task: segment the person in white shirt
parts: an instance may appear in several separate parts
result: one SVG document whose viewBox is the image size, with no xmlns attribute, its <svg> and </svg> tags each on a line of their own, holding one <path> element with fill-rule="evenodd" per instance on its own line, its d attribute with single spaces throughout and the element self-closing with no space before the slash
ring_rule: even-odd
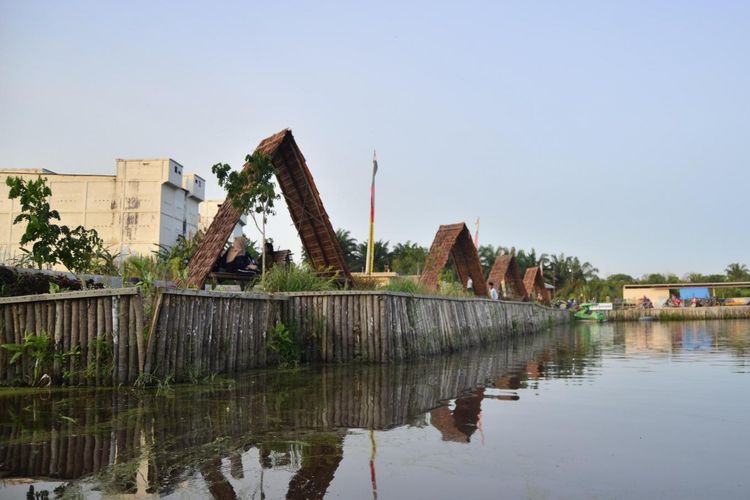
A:
<svg viewBox="0 0 750 500">
<path fill-rule="evenodd" d="M 473 285 L 473 281 L 471 277 L 469 277 L 467 281 L 467 283 L 466 288 L 469 293 L 473 293 L 474 292 Z"/>
<path fill-rule="evenodd" d="M 493 300 L 498 300 L 498 293 L 493 282 L 489 282 L 489 285 L 491 289 L 490 292 L 490 298 Z"/>
</svg>

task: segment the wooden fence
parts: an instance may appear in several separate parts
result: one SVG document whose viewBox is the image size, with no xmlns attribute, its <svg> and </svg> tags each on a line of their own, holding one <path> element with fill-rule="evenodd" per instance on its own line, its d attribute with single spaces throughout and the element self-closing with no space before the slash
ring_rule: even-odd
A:
<svg viewBox="0 0 750 500">
<path fill-rule="evenodd" d="M 0 344 L 13 344 L 24 353 L 13 363 L 14 349 L 0 348 L 0 383 L 9 385 L 23 383 L 34 385 L 51 383 L 55 384 L 108 386 L 133 383 L 144 370 L 143 302 L 138 288 L 121 288 L 4 298 L 0 298 Z M 34 334 L 36 338 L 25 340 L 27 334 Z M 50 380 L 41 379 L 46 374 Z"/>
<path fill-rule="evenodd" d="M 567 312 L 545 307 L 532 303 L 413 295 L 389 292 L 320 292 L 276 294 L 287 297 L 287 301 L 281 303 L 280 319 L 293 330 L 305 351 L 305 358 L 310 361 L 335 362 L 363 361 L 370 362 L 385 362 L 426 357 L 488 343 L 505 337 L 533 332 L 551 324 L 565 322 L 568 318 Z"/>
<path fill-rule="evenodd" d="M 323 366 L 300 372 L 266 370 L 240 381 L 230 390 L 204 385 L 197 389 L 176 387 L 170 397 L 147 393 L 95 391 L 84 394 L 72 389 L 60 389 L 41 399 L 27 392 L 0 394 L 0 416 L 7 424 L 0 427 L 0 473 L 6 477 L 44 477 L 74 479 L 101 472 L 109 466 L 147 461 L 149 485 L 157 491 L 168 491 L 183 479 L 185 471 L 219 454 L 223 456 L 255 446 L 268 451 L 275 440 L 283 447 L 352 428 L 384 430 L 404 425 L 426 425 L 424 414 L 478 387 L 506 388 L 504 379 L 526 379 L 528 363 L 547 363 L 556 340 L 552 335 L 536 335 L 515 339 L 507 345 L 489 352 L 473 350 L 424 362 L 375 365 Z M 120 492 L 133 492 L 138 472 L 134 466 L 111 472 L 108 487 Z"/>
<path fill-rule="evenodd" d="M 650 309 L 637 308 L 625 309 L 619 309 L 605 312 L 608 320 L 615 321 L 636 321 L 644 317 L 649 317 L 665 321 L 725 319 L 750 319 L 750 306 L 713 306 L 711 307 L 688 307 L 672 308 Z"/>
<path fill-rule="evenodd" d="M 347 292 L 260 294 L 168 289 L 157 294 L 148 336 L 144 336 L 143 302 L 137 287 L 31 296 L 0 299 L 0 343 L 21 345 L 25 352 L 17 362 L 11 363 L 12 350 L 0 349 L 0 383 L 38 385 L 42 383 L 97 386 L 131 384 L 142 376 L 144 381 L 165 380 L 194 382 L 216 374 L 230 374 L 274 364 L 279 358 L 269 350 L 269 333 L 277 320 L 285 324 L 303 352 L 303 362 L 343 362 L 360 361 L 381 363 L 426 357 L 484 344 L 510 336 L 528 333 L 567 319 L 566 312 L 528 303 L 411 295 L 386 292 Z M 48 348 L 23 344 L 26 333 L 45 334 L 52 345 Z M 40 380 L 40 374 L 47 374 L 51 380 Z"/>
<path fill-rule="evenodd" d="M 280 300 L 268 294 L 221 292 L 170 289 L 161 291 L 157 299 L 156 311 L 148 341 L 145 371 L 161 380 L 169 376 L 176 381 L 193 381 L 212 374 L 231 373 L 267 366 L 266 332 L 273 326 L 276 313 L 275 302 Z"/>
</svg>

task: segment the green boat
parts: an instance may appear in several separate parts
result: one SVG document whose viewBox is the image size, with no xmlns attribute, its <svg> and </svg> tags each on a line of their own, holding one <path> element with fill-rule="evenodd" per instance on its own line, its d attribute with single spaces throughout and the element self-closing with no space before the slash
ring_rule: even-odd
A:
<svg viewBox="0 0 750 500">
<path fill-rule="evenodd" d="M 590 308 L 596 304 L 590 303 L 585 303 L 580 305 L 580 310 L 575 313 L 573 317 L 577 320 L 586 321 L 595 321 L 599 322 L 606 321 L 606 316 L 602 312 L 598 311 L 591 311 Z"/>
</svg>

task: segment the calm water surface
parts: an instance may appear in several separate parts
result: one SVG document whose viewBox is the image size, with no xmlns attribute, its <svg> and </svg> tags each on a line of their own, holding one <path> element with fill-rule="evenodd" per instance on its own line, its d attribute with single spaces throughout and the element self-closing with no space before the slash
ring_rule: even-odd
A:
<svg viewBox="0 0 750 500">
<path fill-rule="evenodd" d="M 467 498 L 700 498 L 750 498 L 750 321 L 608 324 L 565 327 L 482 350 L 408 365 L 324 367 L 287 372 L 255 372 L 231 382 L 143 391 L 66 390 L 46 392 L 0 390 L 0 498 L 25 498 L 30 486 L 53 497 L 165 496 L 171 498 Z"/>
</svg>

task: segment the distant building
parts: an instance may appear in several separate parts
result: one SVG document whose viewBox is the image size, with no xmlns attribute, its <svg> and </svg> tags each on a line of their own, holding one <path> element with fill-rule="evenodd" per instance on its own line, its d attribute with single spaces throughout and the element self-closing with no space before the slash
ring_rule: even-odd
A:
<svg viewBox="0 0 750 500">
<path fill-rule="evenodd" d="M 218 212 L 219 208 L 226 200 L 223 199 L 219 200 L 206 200 L 201 203 L 199 209 L 199 215 L 200 215 L 198 227 L 199 231 L 205 233 Z M 243 229 L 246 224 L 247 219 L 247 215 L 242 215 L 239 222 L 235 226 L 235 227 L 230 238 L 231 241 L 235 237 L 243 235 Z"/>
<path fill-rule="evenodd" d="M 117 159 L 115 175 L 60 174 L 44 169 L 0 169 L 0 261 L 6 261 L 20 254 L 19 241 L 25 227 L 12 224 L 20 209 L 18 200 L 8 200 L 7 177 L 18 176 L 29 179 L 45 176 L 52 191 L 51 206 L 60 213 L 61 223 L 73 227 L 80 225 L 96 231 L 110 250 L 119 254 L 149 254 L 160 245 L 168 247 L 174 244 L 180 235 L 188 237 L 199 229 L 199 205 L 204 200 L 205 180 L 194 174 L 185 174 L 183 166 L 172 159 Z"/>
</svg>

